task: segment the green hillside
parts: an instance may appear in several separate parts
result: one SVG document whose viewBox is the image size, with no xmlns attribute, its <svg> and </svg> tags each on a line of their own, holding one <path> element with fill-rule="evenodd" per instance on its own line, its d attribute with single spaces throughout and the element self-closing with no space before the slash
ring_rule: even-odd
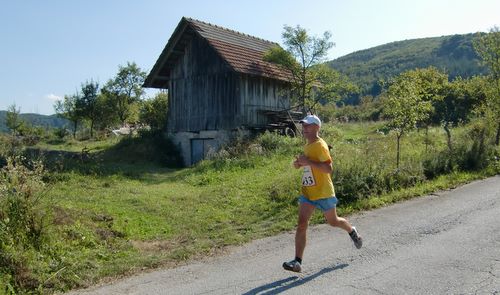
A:
<svg viewBox="0 0 500 295">
<path fill-rule="evenodd" d="M 20 114 L 20 118 L 34 126 L 38 126 L 46 128 L 57 128 L 67 126 L 70 124 L 66 119 L 61 118 L 56 115 L 45 115 L 29 113 L 24 114 Z M 7 111 L 0 111 L 0 132 L 9 132 L 5 122 Z"/>
<path fill-rule="evenodd" d="M 363 94 L 378 95 L 380 91 L 379 81 L 384 81 L 405 71 L 417 68 L 423 68 L 434 66 L 448 73 L 451 79 L 457 76 L 468 77 L 485 73 L 486 69 L 478 64 L 478 57 L 471 42 L 476 34 L 466 34 L 464 35 L 455 35 L 399 41 L 390 43 L 364 50 L 358 51 L 328 62 L 331 67 L 345 74 L 361 87 Z"/>
</svg>

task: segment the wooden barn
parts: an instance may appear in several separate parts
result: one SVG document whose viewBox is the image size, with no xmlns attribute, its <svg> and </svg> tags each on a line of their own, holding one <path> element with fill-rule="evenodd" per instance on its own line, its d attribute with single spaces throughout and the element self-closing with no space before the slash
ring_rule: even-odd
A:
<svg viewBox="0 0 500 295">
<path fill-rule="evenodd" d="M 283 110 L 288 109 L 290 105 L 288 90 L 290 75 L 275 64 L 262 60 L 265 52 L 278 44 L 197 20 L 183 17 L 156 62 L 144 83 L 144 87 L 168 89 L 169 99 L 167 131 L 181 148 L 186 165 L 191 165 L 202 159 L 211 151 L 216 151 L 220 146 L 233 138 L 237 132 L 249 133 L 253 130 L 283 127 L 283 122 L 274 122 Z"/>
</svg>

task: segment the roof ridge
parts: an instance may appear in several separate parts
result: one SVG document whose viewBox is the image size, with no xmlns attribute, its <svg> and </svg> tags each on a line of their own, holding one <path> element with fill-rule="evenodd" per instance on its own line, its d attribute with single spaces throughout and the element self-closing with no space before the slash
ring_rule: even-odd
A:
<svg viewBox="0 0 500 295">
<path fill-rule="evenodd" d="M 224 27 L 207 22 L 192 18 L 188 17 L 182 17 L 185 19 L 189 22 L 197 22 L 214 27 L 220 29 L 238 34 L 243 36 L 248 37 L 262 41 L 269 43 L 276 44 L 278 44 L 279 43 L 271 41 L 261 38 L 248 34 L 244 33 L 234 30 Z"/>
</svg>

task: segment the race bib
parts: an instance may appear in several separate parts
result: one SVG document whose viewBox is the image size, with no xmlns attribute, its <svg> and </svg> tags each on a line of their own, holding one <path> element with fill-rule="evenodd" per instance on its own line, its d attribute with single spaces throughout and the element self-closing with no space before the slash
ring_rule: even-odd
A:
<svg viewBox="0 0 500 295">
<path fill-rule="evenodd" d="M 314 177 L 311 166 L 304 166 L 302 181 L 302 185 L 305 186 L 312 186 L 316 185 Z"/>
</svg>

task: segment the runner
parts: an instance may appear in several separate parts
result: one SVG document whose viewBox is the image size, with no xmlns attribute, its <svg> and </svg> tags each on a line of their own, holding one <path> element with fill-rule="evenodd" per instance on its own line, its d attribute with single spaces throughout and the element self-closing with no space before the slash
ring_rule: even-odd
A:
<svg viewBox="0 0 500 295">
<path fill-rule="evenodd" d="M 290 271 L 300 272 L 304 250 L 306 245 L 306 233 L 309 221 L 316 207 L 322 211 L 324 216 L 329 224 L 334 227 L 339 227 L 347 232 L 355 245 L 358 249 L 362 247 L 362 239 L 355 228 L 345 219 L 337 216 L 336 205 L 338 201 L 335 195 L 333 184 L 331 177 L 332 169 L 332 161 L 327 144 L 323 139 L 319 137 L 319 131 L 321 127 L 321 121 L 316 115 L 307 115 L 301 122 L 303 130 L 303 134 L 307 141 L 303 154 L 298 156 L 293 164 L 296 169 L 303 168 L 302 187 L 302 194 L 299 198 L 299 213 L 295 239 L 295 258 L 291 261 L 283 263 L 283 268 Z"/>
</svg>

